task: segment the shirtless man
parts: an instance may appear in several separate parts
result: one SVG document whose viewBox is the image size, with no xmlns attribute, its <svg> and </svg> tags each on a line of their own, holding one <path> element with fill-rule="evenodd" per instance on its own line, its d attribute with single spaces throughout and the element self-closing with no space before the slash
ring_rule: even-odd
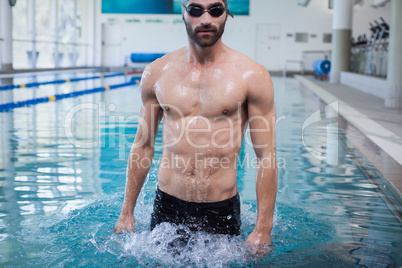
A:
<svg viewBox="0 0 402 268">
<path fill-rule="evenodd" d="M 255 245 L 266 245 L 271 243 L 271 234 L 277 186 L 277 179 L 275 133 L 275 111 L 272 81 L 266 69 L 246 56 L 227 47 L 221 39 L 228 15 L 232 15 L 227 9 L 227 0 L 183 0 L 183 17 L 188 35 L 188 46 L 168 54 L 147 66 L 143 74 L 140 86 L 142 102 L 138 131 L 130 153 L 128 164 L 125 196 L 121 214 L 114 229 L 118 234 L 124 230 L 134 232 L 134 207 L 149 170 L 151 166 L 139 164 L 152 161 L 154 154 L 154 142 L 160 120 L 163 118 L 163 153 L 158 172 L 158 187 L 152 216 L 151 229 L 161 222 L 169 222 L 186 225 L 192 230 L 201 230 L 209 232 L 240 235 L 240 204 L 236 181 L 237 162 L 242 141 L 248 124 L 258 166 L 256 182 L 257 210 L 257 221 L 253 232 L 248 236 L 247 241 Z"/>
</svg>

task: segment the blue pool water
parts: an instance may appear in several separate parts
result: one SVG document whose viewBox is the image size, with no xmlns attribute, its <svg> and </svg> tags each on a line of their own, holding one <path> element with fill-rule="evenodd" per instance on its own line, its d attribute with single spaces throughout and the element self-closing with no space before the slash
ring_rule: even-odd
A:
<svg viewBox="0 0 402 268">
<path fill-rule="evenodd" d="M 355 160 L 363 163 L 366 170 L 376 171 L 348 142 L 341 129 L 336 131 L 337 118 L 327 119 L 324 106 L 311 92 L 292 79 L 284 81 L 280 78 L 274 78 L 278 122 L 277 127 L 277 143 L 279 170 L 279 182 L 272 240 L 275 248 L 266 256 L 255 255 L 243 241 L 253 229 L 256 218 L 255 170 L 245 165 L 239 165 L 237 178 L 242 202 L 242 236 L 235 238 L 198 233 L 193 234 L 188 245 L 180 249 L 180 254 L 169 251 L 167 246 L 175 237 L 174 227 L 164 223 L 150 233 L 148 229 L 157 179 L 156 166 L 152 168 L 138 201 L 136 211 L 136 233 L 113 234 L 112 230 L 120 212 L 124 192 L 126 163 L 130 147 L 136 133 L 139 104 L 139 90 L 137 86 L 123 88 L 0 113 L 1 144 L 0 179 L 0 267 L 124 267 L 128 266 L 173 267 L 181 266 L 200 267 L 266 266 L 283 267 L 400 267 L 402 263 L 402 224 L 384 201 L 383 195 L 365 176 Z M 13 92 L 0 92 L 1 99 L 22 99 L 31 96 L 49 96 L 53 94 L 121 83 L 130 77 L 118 77 L 109 79 L 58 85 L 43 86 L 33 89 L 17 89 Z M 253 157 L 253 149 L 245 142 L 241 152 L 241 158 Z M 158 134 L 155 160 L 161 157 L 161 133 Z M 305 124 L 318 111 L 319 119 L 315 123 Z M 25 78 L 17 78 L 15 84 L 30 82 Z"/>
</svg>

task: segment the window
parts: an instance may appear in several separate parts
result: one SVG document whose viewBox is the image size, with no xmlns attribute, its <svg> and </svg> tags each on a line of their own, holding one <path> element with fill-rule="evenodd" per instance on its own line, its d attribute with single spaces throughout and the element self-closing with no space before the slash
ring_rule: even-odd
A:
<svg viewBox="0 0 402 268">
<path fill-rule="evenodd" d="M 303 43 L 307 43 L 308 41 L 308 34 L 306 33 L 296 33 L 295 36 L 295 42 Z"/>
<path fill-rule="evenodd" d="M 332 43 L 332 34 L 326 33 L 327 34 L 323 34 L 323 43 Z"/>
<path fill-rule="evenodd" d="M 64 67 L 82 65 L 86 65 L 84 52 L 87 45 L 81 43 L 81 38 L 80 33 L 82 32 L 81 13 L 81 4 L 82 0 L 19 0 L 13 8 L 13 66 L 15 69 L 28 68 L 45 68 Z"/>
</svg>

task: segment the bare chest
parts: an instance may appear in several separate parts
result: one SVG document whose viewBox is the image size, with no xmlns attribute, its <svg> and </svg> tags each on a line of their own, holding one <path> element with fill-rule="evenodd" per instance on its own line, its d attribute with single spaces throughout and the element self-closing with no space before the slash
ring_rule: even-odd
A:
<svg viewBox="0 0 402 268">
<path fill-rule="evenodd" d="M 203 116 L 207 118 L 212 118 L 220 116 L 230 116 L 237 112 L 242 107 L 246 100 L 246 90 L 241 78 L 235 74 L 230 74 L 219 69 L 212 72 L 200 72 L 194 71 L 174 73 L 167 73 L 161 77 L 155 85 L 155 90 L 158 101 L 166 113 L 171 116 L 187 117 L 190 116 Z"/>
</svg>

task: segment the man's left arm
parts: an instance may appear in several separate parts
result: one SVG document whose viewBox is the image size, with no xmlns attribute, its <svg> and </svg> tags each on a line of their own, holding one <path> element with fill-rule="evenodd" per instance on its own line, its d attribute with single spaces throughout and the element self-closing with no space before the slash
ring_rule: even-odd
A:
<svg viewBox="0 0 402 268">
<path fill-rule="evenodd" d="M 265 67 L 259 65 L 257 69 L 248 79 L 247 106 L 251 140 L 256 154 L 258 166 L 256 181 L 257 211 L 257 221 L 254 230 L 246 240 L 255 245 L 267 245 L 271 244 L 271 233 L 273 225 L 273 218 L 277 188 L 277 183 L 276 142 L 275 132 L 276 118 L 276 112 L 274 102 L 274 90 L 271 78 Z"/>
</svg>

